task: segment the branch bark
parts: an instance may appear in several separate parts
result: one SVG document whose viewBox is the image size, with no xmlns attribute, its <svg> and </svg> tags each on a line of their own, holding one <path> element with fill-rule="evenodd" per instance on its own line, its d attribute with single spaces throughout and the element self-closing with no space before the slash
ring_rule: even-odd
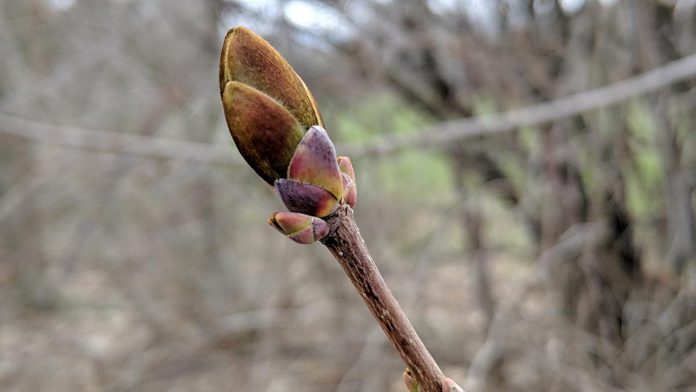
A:
<svg viewBox="0 0 696 392">
<path fill-rule="evenodd" d="M 442 392 L 442 386 L 445 376 L 419 337 L 383 279 L 362 238 L 359 229 L 354 220 L 352 209 L 346 205 L 342 205 L 327 221 L 331 228 L 330 232 L 322 241 L 342 267 L 402 359 L 415 377 L 423 392 Z"/>
</svg>

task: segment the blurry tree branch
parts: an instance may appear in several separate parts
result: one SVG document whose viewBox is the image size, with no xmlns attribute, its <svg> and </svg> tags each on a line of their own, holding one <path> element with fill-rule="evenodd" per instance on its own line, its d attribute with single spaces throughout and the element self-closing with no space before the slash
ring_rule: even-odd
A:
<svg viewBox="0 0 696 392">
<path fill-rule="evenodd" d="M 455 141 L 471 137 L 510 131 L 523 127 L 542 124 L 570 117 L 591 110 L 618 103 L 639 95 L 658 90 L 677 82 L 696 76 L 696 53 L 688 56 L 630 78 L 601 87 L 574 94 L 547 102 L 493 115 L 442 122 L 415 134 L 405 135 L 390 135 L 374 142 L 341 147 L 341 152 L 354 156 L 362 154 L 389 154 L 405 148 L 420 147 L 439 147 Z"/>
<path fill-rule="evenodd" d="M 171 159 L 207 163 L 233 164 L 242 163 L 240 158 L 230 154 L 229 148 L 215 146 L 211 144 L 163 138 L 84 128 L 66 125 L 51 124 L 46 122 L 27 119 L 11 115 L 0 113 L 0 132 L 45 143 L 68 147 L 107 152 L 122 153 L 164 159 Z"/>
<path fill-rule="evenodd" d="M 696 53 L 633 77 L 605 86 L 519 109 L 492 115 L 442 122 L 415 134 L 403 135 L 390 135 L 369 143 L 337 145 L 337 149 L 342 153 L 354 156 L 376 154 L 390 154 L 406 148 L 434 148 L 444 146 L 451 142 L 477 136 L 500 133 L 559 120 L 585 112 L 621 102 L 636 96 L 658 90 L 696 75 Z M 153 137 L 53 124 L 0 113 L 0 132 L 55 145 L 91 150 L 123 153 L 165 159 L 172 159 L 212 164 L 238 164 L 242 161 L 237 156 L 229 155 L 229 149 L 208 144 Z"/>
</svg>

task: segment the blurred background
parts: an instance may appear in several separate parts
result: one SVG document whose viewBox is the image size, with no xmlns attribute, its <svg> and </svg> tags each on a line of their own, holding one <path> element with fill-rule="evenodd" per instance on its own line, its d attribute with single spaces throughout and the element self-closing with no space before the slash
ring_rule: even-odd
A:
<svg viewBox="0 0 696 392">
<path fill-rule="evenodd" d="M 314 92 L 339 153 L 351 155 L 358 177 L 357 221 L 382 273 L 444 371 L 471 391 L 696 391 L 696 2 L 689 0 L 469 0 L 265 0 L 261 1 L 101 0 L 0 0 L 0 391 L 402 391 L 401 362 L 330 254 L 320 245 L 298 246 L 265 224 L 270 213 L 283 209 L 279 199 L 241 160 L 223 121 L 216 72 L 222 38 L 229 27 L 245 25 L 269 40 L 288 59 Z"/>
</svg>

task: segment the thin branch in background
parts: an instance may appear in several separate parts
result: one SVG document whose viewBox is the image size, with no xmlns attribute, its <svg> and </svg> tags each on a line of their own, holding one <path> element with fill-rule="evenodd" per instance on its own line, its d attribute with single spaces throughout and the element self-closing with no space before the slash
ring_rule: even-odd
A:
<svg viewBox="0 0 696 392">
<path fill-rule="evenodd" d="M 149 157 L 159 159 L 169 159 L 210 164 L 223 164 L 234 165 L 242 163 L 241 159 L 230 153 L 234 149 L 214 146 L 208 143 L 201 143 L 156 137 L 152 137 L 108 131 L 82 128 L 73 126 L 52 124 L 0 113 L 0 132 L 45 143 L 53 144 L 61 146 L 106 152 L 115 152 Z"/>
<path fill-rule="evenodd" d="M 511 131 L 521 128 L 556 121 L 589 111 L 622 102 L 634 97 L 657 90 L 692 77 L 696 75 L 696 53 L 633 77 L 598 88 L 574 94 L 548 102 L 494 115 L 449 121 L 438 124 L 416 134 L 399 136 L 391 135 L 375 142 L 350 146 L 339 146 L 347 154 L 355 156 L 363 154 L 390 154 L 406 148 L 420 147 L 425 148 L 443 147 L 455 141 L 473 137 Z"/>
<path fill-rule="evenodd" d="M 357 144 L 337 144 L 337 149 L 352 156 L 391 154 L 407 148 L 441 148 L 456 140 L 511 131 L 521 128 L 561 120 L 584 112 L 619 103 L 640 95 L 658 90 L 696 75 L 696 58 L 695 54 L 627 79 L 612 84 L 532 106 L 493 115 L 447 121 L 409 135 L 390 135 L 373 142 Z M 0 113 L 0 132 L 40 142 L 75 148 L 131 154 L 163 159 L 173 159 L 200 163 L 236 165 L 242 163 L 238 157 L 230 154 L 230 149 L 207 144 L 115 132 L 52 124 Z"/>
<path fill-rule="evenodd" d="M 17 211 L 23 202 L 27 200 L 35 190 L 48 181 L 51 178 L 47 176 L 25 176 L 20 179 L 1 195 L 0 200 L 0 224 L 4 222 L 11 215 L 13 211 Z"/>
</svg>

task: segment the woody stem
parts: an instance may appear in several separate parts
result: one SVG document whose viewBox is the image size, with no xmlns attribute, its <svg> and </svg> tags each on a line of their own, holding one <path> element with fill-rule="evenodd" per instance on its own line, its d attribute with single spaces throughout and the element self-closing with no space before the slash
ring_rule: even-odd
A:
<svg viewBox="0 0 696 392">
<path fill-rule="evenodd" d="M 353 211 L 348 205 L 342 205 L 336 212 L 326 219 L 331 229 L 329 233 L 322 241 L 334 256 L 346 273 L 373 315 L 417 381 L 423 392 L 441 392 L 441 384 L 444 378 L 443 373 L 421 340 L 386 284 L 367 248 L 353 217 Z"/>
</svg>

